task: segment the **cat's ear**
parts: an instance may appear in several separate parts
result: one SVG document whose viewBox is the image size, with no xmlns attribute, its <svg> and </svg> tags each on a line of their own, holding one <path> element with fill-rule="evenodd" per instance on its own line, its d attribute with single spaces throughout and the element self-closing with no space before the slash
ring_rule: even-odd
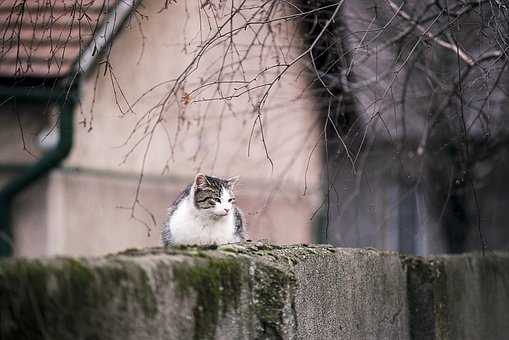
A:
<svg viewBox="0 0 509 340">
<path fill-rule="evenodd" d="M 239 180 L 239 176 L 235 176 L 230 178 L 229 178 L 225 181 L 227 182 L 229 187 L 232 188 L 237 184 Z"/>
<path fill-rule="evenodd" d="M 198 173 L 195 178 L 195 183 L 196 187 L 203 187 L 207 185 L 208 185 L 208 181 L 205 175 L 201 173 Z"/>
</svg>

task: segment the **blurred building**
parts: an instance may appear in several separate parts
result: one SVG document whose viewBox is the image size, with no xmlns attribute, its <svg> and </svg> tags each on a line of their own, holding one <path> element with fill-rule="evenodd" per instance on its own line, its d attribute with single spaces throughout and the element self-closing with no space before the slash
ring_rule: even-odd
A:
<svg viewBox="0 0 509 340">
<path fill-rule="evenodd" d="M 151 133 L 156 121 L 152 113 L 173 84 L 169 81 L 183 72 L 196 53 L 190 46 L 197 43 L 203 30 L 199 4 L 179 0 L 164 9 L 164 1 L 90 1 L 85 4 L 75 1 L 57 0 L 52 7 L 40 2 L 9 0 L 0 5 L 1 26 L 5 36 L 0 57 L 0 141 L 0 203 L 2 207 L 2 236 L 17 256 L 76 255 L 98 255 L 133 247 L 155 246 L 160 244 L 160 226 L 165 220 L 167 207 L 197 172 L 226 177 L 239 174 L 238 203 L 246 212 L 251 239 L 266 239 L 280 243 L 311 242 L 315 236 L 311 217 L 321 202 L 320 188 L 321 150 L 315 147 L 321 139 L 319 115 L 311 99 L 302 95 L 307 80 L 289 72 L 273 89 L 264 109 L 263 121 L 265 148 L 257 120 L 257 112 L 247 95 L 227 101 L 202 102 L 185 91 L 177 94 L 176 105 L 165 106 L 161 112 L 161 123 Z M 216 65 L 223 52 L 219 50 L 204 56 L 199 64 L 204 66 L 189 78 L 189 89 L 197 86 L 210 65 Z M 252 60 L 254 71 L 264 59 L 271 60 L 273 50 L 265 49 L 260 60 Z M 248 33 L 237 36 L 239 43 L 249 39 Z M 286 34 L 291 35 L 295 28 L 288 25 Z M 130 11 L 133 4 L 139 5 L 136 11 Z M 252 76 L 252 70 L 246 70 L 247 76 Z M 58 167 L 58 156 L 64 160 Z M 6 197 L 14 199 L 10 205 Z M 73 117 L 70 125 L 65 120 Z"/>
<path fill-rule="evenodd" d="M 509 235 L 505 228 L 508 185 L 504 178 L 508 171 L 507 142 L 509 134 L 508 103 L 507 38 L 507 8 L 489 3 L 453 1 L 431 3 L 420 1 L 379 1 L 373 0 L 345 1 L 332 23 L 328 21 L 339 2 L 332 0 L 302 1 L 307 4 L 302 11 L 325 7 L 329 10 L 315 12 L 305 20 L 308 39 L 313 42 L 326 25 L 331 24 L 315 46 L 315 64 L 327 89 L 320 85 L 317 90 L 322 98 L 322 112 L 329 112 L 330 119 L 327 129 L 327 202 L 328 243 L 349 247 L 373 247 L 417 254 L 455 253 L 488 249 L 508 249 Z"/>
</svg>

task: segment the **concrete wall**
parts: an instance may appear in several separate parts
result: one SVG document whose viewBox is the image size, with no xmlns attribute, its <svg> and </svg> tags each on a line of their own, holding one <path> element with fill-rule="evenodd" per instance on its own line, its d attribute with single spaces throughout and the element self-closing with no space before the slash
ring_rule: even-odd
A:
<svg viewBox="0 0 509 340">
<path fill-rule="evenodd" d="M 101 258 L 78 259 L 66 258 L 37 260 L 13 259 L 0 261 L 0 338 L 5 339 L 242 339 L 505 339 L 509 328 L 509 298 L 506 283 L 509 278 L 509 255 L 505 253 L 469 254 L 460 256 L 412 257 L 366 249 L 343 249 L 324 246 L 275 246 L 259 243 L 248 243 L 240 245 L 225 245 L 217 249 L 195 248 L 154 248 L 142 250 L 130 250 L 120 254 Z"/>
</svg>

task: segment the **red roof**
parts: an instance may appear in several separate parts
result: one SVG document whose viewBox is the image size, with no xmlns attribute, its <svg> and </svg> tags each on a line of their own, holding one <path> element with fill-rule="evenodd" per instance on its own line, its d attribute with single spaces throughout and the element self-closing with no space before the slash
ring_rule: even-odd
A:
<svg viewBox="0 0 509 340">
<path fill-rule="evenodd" d="M 17 78 L 29 77 L 42 78 L 64 77 L 71 69 L 83 50 L 92 42 L 97 31 L 112 10 L 120 0 L 0 0 L 0 77 Z"/>
</svg>

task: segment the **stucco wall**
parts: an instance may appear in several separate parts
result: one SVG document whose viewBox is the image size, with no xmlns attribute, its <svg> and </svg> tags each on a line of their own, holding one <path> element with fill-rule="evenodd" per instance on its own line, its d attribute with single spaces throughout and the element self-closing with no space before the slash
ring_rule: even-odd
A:
<svg viewBox="0 0 509 340">
<path fill-rule="evenodd" d="M 144 204 L 151 212 L 156 220 L 155 226 L 151 221 L 151 217 L 138 207 L 135 212 L 137 217 L 146 218 L 149 222 L 145 225 L 131 218 L 132 195 L 136 191 L 137 176 L 101 171 L 81 171 L 77 169 L 61 169 L 53 173 L 38 190 L 32 190 L 19 201 L 15 215 L 26 220 L 19 221 L 15 227 L 15 255 L 32 257 L 64 254 L 78 256 L 102 255 L 117 252 L 127 248 L 153 246 L 161 246 L 160 229 L 166 217 L 169 201 L 178 195 L 187 182 L 185 178 L 168 178 L 157 176 L 148 176 L 142 189 Z M 243 182 L 238 185 L 237 203 L 247 214 L 249 238 L 271 240 L 299 243 L 307 241 L 310 237 L 310 228 L 299 220 L 304 213 L 313 214 L 308 201 L 297 191 L 286 190 L 286 194 L 276 193 L 272 199 L 271 208 L 262 214 L 250 214 L 259 208 L 257 201 L 258 197 L 264 194 L 264 186 L 256 183 Z M 293 209 L 288 209 L 288 195 L 295 195 L 292 199 Z M 36 215 L 37 211 L 52 212 L 44 215 Z M 287 228 L 277 228 L 283 224 L 288 224 Z M 46 202 L 43 195 L 49 197 Z"/>
<path fill-rule="evenodd" d="M 310 84 L 302 70 L 304 60 L 288 72 L 273 88 L 263 111 L 264 131 L 269 154 L 275 164 L 273 169 L 266 157 L 257 124 L 251 142 L 251 152 L 248 157 L 248 144 L 257 113 L 253 106 L 256 92 L 227 101 L 199 102 L 212 93 L 191 95 L 191 104 L 183 105 L 179 98 L 175 104 L 167 107 L 162 116 L 167 133 L 161 128 L 154 134 L 151 150 L 144 169 L 147 174 L 160 175 L 169 159 L 167 175 L 190 176 L 198 170 L 225 175 L 236 174 L 248 179 L 279 180 L 284 173 L 285 184 L 303 188 L 304 175 L 310 152 L 320 138 L 319 111 L 314 109 L 312 96 L 303 96 L 303 90 Z M 203 22 L 204 11 L 199 12 L 200 4 L 180 1 L 161 11 L 161 3 L 147 2 L 139 9 L 148 19 L 141 22 L 144 40 L 134 19 L 116 39 L 108 58 L 111 67 L 104 76 L 104 68 L 100 68 L 85 80 L 83 90 L 83 98 L 77 121 L 85 122 L 77 132 L 77 144 L 66 165 L 139 173 L 143 155 L 145 142 L 119 167 L 133 143 L 122 144 L 135 127 L 135 123 L 167 93 L 173 84 L 170 80 L 177 78 L 195 56 L 201 37 L 205 40 L 209 32 Z M 196 71 L 190 78 L 185 88 L 189 92 L 199 86 L 201 79 L 218 70 L 218 58 L 222 58 L 225 52 L 221 46 L 203 55 Z M 254 46 L 261 54 L 252 53 L 244 65 L 246 79 L 250 79 L 275 61 L 274 51 Z M 300 39 L 295 27 L 285 23 L 275 37 L 282 43 L 292 38 L 295 48 L 288 48 L 288 57 L 301 52 Z M 308 182 L 311 187 L 317 183 L 320 155 L 318 151 L 311 159 Z M 253 37 L 250 31 L 234 37 L 239 45 L 248 44 Z M 151 91 L 135 103 L 145 93 L 162 81 L 168 84 Z M 242 79 L 240 72 L 236 77 Z"/>
<path fill-rule="evenodd" d="M 302 73 L 302 67 L 297 65 L 272 88 L 263 113 L 264 136 L 273 167 L 267 159 L 258 126 L 251 132 L 257 117 L 252 98 L 247 95 L 227 101 L 193 102 L 183 106 L 179 99 L 165 110 L 160 127 L 155 130 L 144 168 L 144 180 L 140 202 L 155 216 L 156 224 L 138 205 L 135 216 L 150 225 L 158 236 L 158 229 L 166 217 L 166 209 L 185 186 L 192 181 L 198 171 L 217 176 L 241 176 L 237 194 L 250 226 L 250 236 L 254 239 L 268 239 L 274 242 L 310 242 L 314 235 L 311 217 L 320 203 L 321 148 L 315 146 L 321 141 L 320 112 L 314 108 L 311 96 L 301 95 L 309 82 Z M 64 166 L 81 170 L 75 177 L 71 171 L 54 178 L 55 184 L 62 180 L 66 183 L 56 195 L 63 195 L 65 208 L 51 213 L 63 216 L 50 226 L 68 234 L 71 227 L 78 236 L 93 233 L 101 237 L 90 237 L 90 243 L 102 238 L 109 246 L 96 248 L 104 251 L 117 251 L 128 246 L 158 245 L 159 239 L 146 237 L 145 226 L 130 217 L 130 211 L 116 209 L 117 206 L 131 206 L 134 199 L 147 141 L 146 139 L 125 159 L 130 149 L 141 136 L 144 128 L 138 128 L 132 140 L 123 145 L 139 119 L 162 98 L 171 86 L 171 82 L 149 93 L 134 105 L 136 100 L 155 85 L 177 77 L 194 57 L 200 36 L 206 37 L 208 32 L 200 19 L 198 3 L 179 1 L 162 10 L 159 2 L 144 2 L 140 11 L 149 18 L 141 21 L 143 37 L 135 20 L 120 33 L 107 57 L 112 67 L 105 73 L 101 66 L 83 82 L 81 104 L 76 115 L 76 144 Z M 224 51 L 218 47 L 204 55 L 196 72 L 186 84 L 186 92 L 198 87 L 201 78 L 209 76 Z M 245 63 L 245 78 L 249 79 L 274 60 L 274 51 L 266 48 L 259 57 Z M 285 23 L 277 36 L 283 42 L 290 38 L 298 45 L 295 27 Z M 87 254 L 80 244 L 66 244 L 64 254 Z M 252 33 L 246 32 L 234 38 L 240 45 L 248 43 Z M 121 220 L 122 230 L 113 230 L 111 220 Z M 110 174 L 110 178 L 94 175 L 97 171 Z M 127 113 L 128 107 L 124 95 L 133 111 Z M 88 187 L 79 193 L 80 184 Z M 193 101 L 205 97 L 196 95 Z M 98 205 L 101 216 L 96 215 Z M 100 229 L 109 233 L 95 232 Z"/>
<path fill-rule="evenodd" d="M 32 105 L 24 103 L 15 103 L 12 101 L 0 104 L 0 165 L 25 164 L 29 163 L 41 155 L 42 151 L 39 144 L 38 139 L 39 134 L 47 124 L 48 120 L 48 109 L 44 104 L 40 105 Z"/>
</svg>

